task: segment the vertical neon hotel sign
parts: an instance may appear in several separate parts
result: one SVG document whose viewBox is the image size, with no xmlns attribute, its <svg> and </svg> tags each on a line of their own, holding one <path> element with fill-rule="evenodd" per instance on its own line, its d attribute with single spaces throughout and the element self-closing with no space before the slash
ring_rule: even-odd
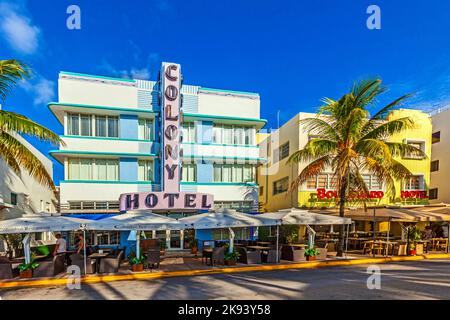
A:
<svg viewBox="0 0 450 320">
<path fill-rule="evenodd" d="M 180 192 L 181 162 L 182 151 L 180 145 L 180 114 L 181 100 L 180 96 L 181 80 L 181 69 L 179 64 L 169 63 L 163 63 L 161 75 L 162 115 L 162 138 L 163 150 L 161 156 L 163 175 L 162 181 L 163 191 L 159 192 L 151 192 L 129 193 L 121 194 L 120 199 L 120 211 L 135 210 L 207 210 L 211 208 L 213 203 L 213 196 L 210 194 Z"/>
</svg>

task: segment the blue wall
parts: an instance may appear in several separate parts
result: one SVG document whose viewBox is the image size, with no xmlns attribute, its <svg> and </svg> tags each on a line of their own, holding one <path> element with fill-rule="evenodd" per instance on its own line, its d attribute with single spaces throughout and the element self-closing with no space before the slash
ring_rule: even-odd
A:
<svg viewBox="0 0 450 320">
<path fill-rule="evenodd" d="M 201 230 L 196 230 L 195 232 L 195 236 L 197 240 L 198 238 L 198 244 L 199 250 L 202 250 L 202 241 L 205 240 L 213 240 L 213 238 L 212 229 L 205 229 Z"/>
<path fill-rule="evenodd" d="M 120 115 L 120 122 L 119 127 L 120 129 L 120 133 L 119 137 L 125 139 L 138 139 L 138 116 L 134 115 Z"/>
<path fill-rule="evenodd" d="M 137 158 L 120 158 L 119 170 L 120 180 L 123 181 L 137 181 L 138 179 L 138 162 Z"/>
<path fill-rule="evenodd" d="M 197 131 L 197 142 L 202 143 L 212 143 L 213 127 L 213 122 L 211 121 L 197 121 L 196 129 Z"/>
<path fill-rule="evenodd" d="M 213 182 L 213 165 L 211 161 L 198 161 L 197 164 L 197 182 Z"/>
</svg>

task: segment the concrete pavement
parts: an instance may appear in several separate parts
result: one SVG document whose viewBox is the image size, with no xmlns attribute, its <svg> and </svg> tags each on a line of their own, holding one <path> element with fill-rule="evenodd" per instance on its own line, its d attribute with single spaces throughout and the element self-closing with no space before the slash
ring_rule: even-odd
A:
<svg viewBox="0 0 450 320">
<path fill-rule="evenodd" d="M 368 290 L 367 285 L 367 278 L 371 275 L 367 273 L 367 265 L 363 265 L 303 270 L 283 270 L 259 272 L 248 272 L 232 274 L 221 274 L 198 276 L 132 281 L 122 281 L 106 283 L 82 284 L 81 290 L 70 290 L 63 286 L 5 289 L 0 289 L 0 295 L 3 300 L 18 299 L 165 299 L 450 299 L 450 259 L 443 260 L 428 260 L 392 263 L 377 265 L 381 270 L 381 289 Z"/>
</svg>

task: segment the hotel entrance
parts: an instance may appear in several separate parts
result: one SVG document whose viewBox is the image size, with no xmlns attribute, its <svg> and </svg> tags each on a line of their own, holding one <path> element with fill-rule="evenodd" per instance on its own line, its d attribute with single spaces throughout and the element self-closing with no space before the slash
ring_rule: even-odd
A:
<svg viewBox="0 0 450 320">
<path fill-rule="evenodd" d="M 160 230 L 156 231 L 153 231 L 153 238 L 155 238 L 162 242 L 166 244 L 165 247 L 168 250 L 175 250 L 173 251 L 185 249 L 184 248 L 184 231 L 182 230 Z"/>
</svg>

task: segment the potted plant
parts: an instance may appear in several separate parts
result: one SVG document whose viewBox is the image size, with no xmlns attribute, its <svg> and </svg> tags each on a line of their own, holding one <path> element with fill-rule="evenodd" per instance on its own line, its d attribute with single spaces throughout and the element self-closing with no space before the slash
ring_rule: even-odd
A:
<svg viewBox="0 0 450 320">
<path fill-rule="evenodd" d="M 132 257 L 130 253 L 129 262 L 130 266 L 131 265 L 133 273 L 134 272 L 142 272 L 144 268 L 145 257 L 142 254 L 140 257 L 136 257 L 133 253 L 133 255 Z"/>
<path fill-rule="evenodd" d="M 166 241 L 161 241 L 160 239 L 159 243 L 160 251 L 161 256 L 164 256 L 166 247 Z"/>
<path fill-rule="evenodd" d="M 233 249 L 233 251 L 231 252 L 228 251 L 228 249 L 225 250 L 227 250 L 225 254 L 224 257 L 224 259 L 225 265 L 232 266 L 236 265 L 237 260 L 239 259 L 240 255 L 237 251 Z"/>
<path fill-rule="evenodd" d="M 415 243 L 411 243 L 409 246 L 409 255 L 413 255 L 412 256 L 416 255 L 417 251 L 416 250 L 416 245 Z"/>
<path fill-rule="evenodd" d="M 408 254 L 411 255 L 416 255 L 417 251 L 416 249 L 416 245 L 419 240 L 421 240 L 421 233 L 415 226 L 410 228 L 408 236 L 409 236 L 409 241 L 410 241 Z"/>
<path fill-rule="evenodd" d="M 305 256 L 307 261 L 314 261 L 316 260 L 316 256 L 320 254 L 319 250 L 314 248 L 309 248 L 305 250 Z"/>
<path fill-rule="evenodd" d="M 23 263 L 18 266 L 18 269 L 20 273 L 20 278 L 24 279 L 25 278 L 32 278 L 33 274 L 33 270 L 40 266 L 39 265 L 36 261 L 35 263 L 35 258 L 33 254 L 29 263 Z"/>
<path fill-rule="evenodd" d="M 197 256 L 198 250 L 198 240 L 196 239 L 192 239 L 190 243 L 191 249 L 191 253 L 195 255 L 196 256 Z"/>
</svg>

